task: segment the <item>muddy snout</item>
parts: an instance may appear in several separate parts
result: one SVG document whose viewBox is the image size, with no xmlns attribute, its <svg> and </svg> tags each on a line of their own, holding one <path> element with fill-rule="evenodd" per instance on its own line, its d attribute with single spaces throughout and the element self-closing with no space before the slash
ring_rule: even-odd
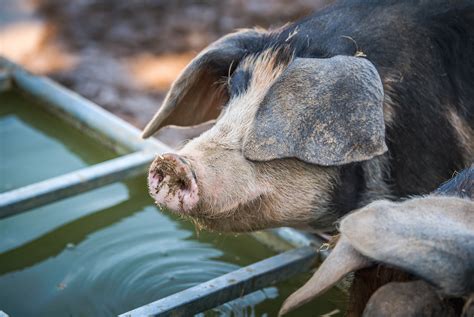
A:
<svg viewBox="0 0 474 317">
<path fill-rule="evenodd" d="M 192 210 L 197 204 L 199 199 L 198 192 L 198 188 L 195 175 L 190 164 L 182 157 L 176 154 L 169 153 L 157 157 L 150 166 L 148 177 L 149 194 L 155 199 L 157 205 L 161 206 L 176 212 L 186 212 Z"/>
</svg>

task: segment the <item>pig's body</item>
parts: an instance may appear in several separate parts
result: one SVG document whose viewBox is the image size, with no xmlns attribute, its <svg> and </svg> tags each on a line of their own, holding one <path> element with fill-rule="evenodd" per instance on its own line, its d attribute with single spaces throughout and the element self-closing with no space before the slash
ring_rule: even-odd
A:
<svg viewBox="0 0 474 317">
<path fill-rule="evenodd" d="M 234 34 L 220 40 L 201 53 L 178 78 L 159 112 L 145 132 L 145 137 L 166 124 L 191 125 L 215 118 L 223 110 L 213 128 L 186 144 L 178 153 L 186 165 L 180 166 L 179 159 L 159 158 L 154 164 L 150 175 L 150 190 L 157 203 L 181 214 L 191 216 L 209 228 L 222 231 L 246 231 L 285 225 L 326 229 L 341 216 L 376 199 L 405 197 L 410 195 L 429 193 L 456 171 L 471 165 L 474 155 L 474 4 L 470 1 L 389 1 L 341 1 L 301 21 L 270 32 L 249 30 Z M 180 173 L 156 174 L 171 162 L 188 171 L 179 188 L 173 189 L 167 181 Z M 352 100 L 356 100 L 358 107 L 350 108 Z"/>
</svg>

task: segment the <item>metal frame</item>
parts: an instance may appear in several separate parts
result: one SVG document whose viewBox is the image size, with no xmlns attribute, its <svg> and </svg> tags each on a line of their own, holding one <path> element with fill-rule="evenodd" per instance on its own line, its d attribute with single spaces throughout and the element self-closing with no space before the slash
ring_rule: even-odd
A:
<svg viewBox="0 0 474 317">
<path fill-rule="evenodd" d="M 317 261 L 317 251 L 311 247 L 304 247 L 291 250 L 266 259 L 246 267 L 234 271 L 190 288 L 121 315 L 121 317 L 138 316 L 190 316 L 205 311 L 229 301 L 265 287 L 287 279 L 288 277 L 308 270 Z"/>
<path fill-rule="evenodd" d="M 54 113 L 120 154 L 125 154 L 120 157 L 66 174 L 0 194 L 0 220 L 58 200 L 76 195 L 110 183 L 119 181 L 145 172 L 147 167 L 158 153 L 173 152 L 170 147 L 153 138 L 146 140 L 141 139 L 139 130 L 117 117 L 75 93 L 59 85 L 47 78 L 31 74 L 20 67 L 0 56 L 0 92 L 14 87 L 47 105 L 47 110 Z M 279 251 L 290 250 L 248 266 L 123 314 L 120 316 L 183 316 L 202 312 L 243 295 L 274 284 L 312 267 L 320 254 L 317 250 L 325 241 L 289 228 L 281 228 L 255 233 L 254 237 L 260 241 L 275 248 Z"/>
</svg>

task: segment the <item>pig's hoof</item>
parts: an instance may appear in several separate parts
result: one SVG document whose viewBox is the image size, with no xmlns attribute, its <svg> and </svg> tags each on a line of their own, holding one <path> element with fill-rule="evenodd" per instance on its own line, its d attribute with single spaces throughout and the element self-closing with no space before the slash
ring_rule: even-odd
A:
<svg viewBox="0 0 474 317">
<path fill-rule="evenodd" d="M 148 183 L 150 195 L 154 198 L 157 204 L 173 211 L 178 212 L 186 212 L 192 210 L 197 204 L 199 199 L 198 194 L 198 188 L 195 175 L 189 163 L 183 158 L 175 154 L 165 154 L 155 159 L 150 168 L 148 176 Z"/>
</svg>

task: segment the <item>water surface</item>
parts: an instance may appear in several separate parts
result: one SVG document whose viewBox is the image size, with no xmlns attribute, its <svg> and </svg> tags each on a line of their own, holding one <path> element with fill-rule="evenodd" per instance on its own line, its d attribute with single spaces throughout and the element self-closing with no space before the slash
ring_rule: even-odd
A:
<svg viewBox="0 0 474 317">
<path fill-rule="evenodd" d="M 70 126 L 53 115 L 45 111 L 41 111 L 40 105 L 13 91 L 0 93 L 0 157 L 1 161 L 0 168 L 0 192 L 6 191 L 37 182 L 113 158 L 114 154 L 92 139 L 84 136 L 82 132 Z"/>
</svg>

